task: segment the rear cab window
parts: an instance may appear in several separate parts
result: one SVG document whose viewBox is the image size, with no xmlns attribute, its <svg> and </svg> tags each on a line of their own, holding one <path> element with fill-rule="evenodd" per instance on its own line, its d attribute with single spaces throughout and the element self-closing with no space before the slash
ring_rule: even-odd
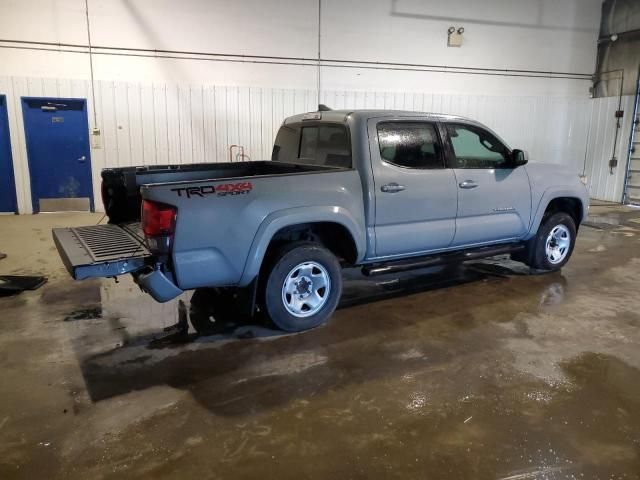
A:
<svg viewBox="0 0 640 480">
<path fill-rule="evenodd" d="M 272 156 L 272 161 L 310 165 L 317 165 L 348 168 L 352 168 L 351 143 L 346 125 L 326 123 L 327 124 L 304 125 L 283 125 L 276 136 Z"/>
</svg>

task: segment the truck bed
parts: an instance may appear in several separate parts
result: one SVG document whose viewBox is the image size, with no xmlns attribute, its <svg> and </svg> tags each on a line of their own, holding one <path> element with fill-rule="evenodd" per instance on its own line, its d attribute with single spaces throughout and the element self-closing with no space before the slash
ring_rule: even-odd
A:
<svg viewBox="0 0 640 480">
<path fill-rule="evenodd" d="M 342 168 L 316 165 L 305 165 L 271 161 L 250 161 L 246 162 L 206 163 L 179 165 L 162 165 L 127 167 L 102 170 L 102 195 L 106 213 L 110 223 L 134 222 L 140 219 L 140 209 L 141 199 L 139 189 L 140 185 L 175 182 L 184 182 L 204 180 L 218 180 L 230 178 L 242 178 L 262 176 L 287 175 L 315 172 L 340 170 Z"/>
</svg>

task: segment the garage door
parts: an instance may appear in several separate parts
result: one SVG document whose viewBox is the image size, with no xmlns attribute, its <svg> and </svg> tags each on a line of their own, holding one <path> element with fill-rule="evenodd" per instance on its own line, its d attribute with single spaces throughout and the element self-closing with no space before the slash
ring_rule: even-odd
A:
<svg viewBox="0 0 640 480">
<path fill-rule="evenodd" d="M 627 203 L 640 204 L 640 123 L 636 117 L 633 128 L 634 130 L 632 138 L 633 142 L 631 152 L 627 183 Z"/>
</svg>

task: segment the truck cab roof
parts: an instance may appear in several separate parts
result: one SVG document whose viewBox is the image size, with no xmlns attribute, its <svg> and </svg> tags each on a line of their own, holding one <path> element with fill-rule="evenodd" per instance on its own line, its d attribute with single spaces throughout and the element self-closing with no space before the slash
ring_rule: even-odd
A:
<svg viewBox="0 0 640 480">
<path fill-rule="evenodd" d="M 293 124 L 311 120 L 344 123 L 350 117 L 357 121 L 367 120 L 371 118 L 390 117 L 418 117 L 433 121 L 456 121 L 474 124 L 486 128 L 480 123 L 467 117 L 429 112 L 420 112 L 401 110 L 375 109 L 345 109 L 341 110 L 335 110 L 311 112 L 296 115 L 289 117 L 284 120 L 283 124 Z"/>
<path fill-rule="evenodd" d="M 420 112 L 401 110 L 373 109 L 344 109 L 342 110 L 330 110 L 311 112 L 296 115 L 288 117 L 284 120 L 282 125 L 300 125 L 308 122 L 349 123 L 352 130 L 354 127 L 358 130 L 366 131 L 366 124 L 369 119 L 378 118 L 398 119 L 404 117 L 434 122 L 450 122 L 463 123 L 475 126 L 488 131 L 501 141 L 508 148 L 508 144 L 494 131 L 485 125 L 475 120 L 462 116 L 428 112 Z"/>
</svg>

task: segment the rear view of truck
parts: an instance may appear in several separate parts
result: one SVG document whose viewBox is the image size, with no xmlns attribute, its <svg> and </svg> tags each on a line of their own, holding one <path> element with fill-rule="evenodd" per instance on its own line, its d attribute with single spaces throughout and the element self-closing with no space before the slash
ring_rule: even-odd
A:
<svg viewBox="0 0 640 480">
<path fill-rule="evenodd" d="M 341 260 L 353 263 L 364 255 L 365 235 L 363 196 L 359 172 L 352 167 L 350 142 L 344 114 L 335 115 L 342 122 L 320 123 L 316 113 L 306 119 L 284 122 L 276 139 L 272 161 L 239 162 L 107 169 L 102 172 L 102 193 L 108 224 L 53 230 L 53 238 L 63 261 L 72 277 L 78 280 L 131 274 L 137 284 L 159 302 L 169 301 L 186 290 L 205 289 L 216 311 L 216 321 L 225 316 L 251 315 L 258 309 L 267 313 L 277 326 L 286 330 L 303 330 L 321 324 L 335 309 L 341 293 Z"/>
<path fill-rule="evenodd" d="M 172 172 L 179 172 L 178 167 L 169 166 L 161 168 L 136 168 L 110 169 L 102 171 L 102 197 L 109 223 L 100 225 L 53 229 L 53 238 L 65 266 L 74 279 L 81 280 L 89 278 L 114 277 L 129 273 L 133 274 L 141 287 L 149 290 L 157 301 L 167 301 L 183 292 L 170 281 L 171 273 L 163 266 L 168 264 L 168 257 L 175 228 L 177 210 L 174 206 L 141 200 L 139 181 L 148 181 L 150 177 L 160 177 Z"/>
</svg>

